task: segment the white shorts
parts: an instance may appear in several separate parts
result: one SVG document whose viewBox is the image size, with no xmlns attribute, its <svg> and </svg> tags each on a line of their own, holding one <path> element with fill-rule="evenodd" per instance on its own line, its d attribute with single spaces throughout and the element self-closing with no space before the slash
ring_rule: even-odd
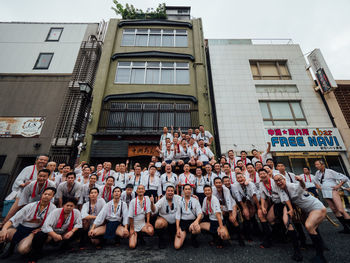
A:
<svg viewBox="0 0 350 263">
<path fill-rule="evenodd" d="M 140 232 L 145 225 L 145 221 L 143 220 L 134 220 L 134 231 L 136 232 Z"/>
</svg>

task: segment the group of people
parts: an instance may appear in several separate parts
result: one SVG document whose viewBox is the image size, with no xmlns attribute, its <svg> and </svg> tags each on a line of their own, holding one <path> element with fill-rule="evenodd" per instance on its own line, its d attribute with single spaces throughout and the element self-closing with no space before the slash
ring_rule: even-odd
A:
<svg viewBox="0 0 350 263">
<path fill-rule="evenodd" d="M 139 244 L 145 243 L 144 236 L 158 235 L 159 248 L 165 248 L 171 241 L 176 249 L 180 249 L 188 235 L 192 245 L 197 248 L 200 244 L 197 239 L 199 234 L 205 233 L 213 237 L 209 244 L 221 249 L 227 241 L 235 236 L 239 245 L 243 246 L 257 236 L 261 238 L 260 248 L 270 248 L 274 242 L 284 241 L 286 237 L 291 241 L 293 248 L 292 260 L 302 261 L 301 248 L 306 246 L 305 228 L 312 241 L 316 250 L 315 262 L 326 262 L 323 253 L 325 246 L 318 227 L 326 216 L 326 208 L 317 197 L 319 190 L 344 228 L 341 233 L 350 234 L 350 217 L 342 204 L 338 190 L 350 180 L 346 176 L 327 168 L 322 160 L 317 160 L 314 166 L 319 170 L 313 176 L 308 167 L 304 167 L 304 174 L 298 175 L 286 171 L 285 165 L 279 162 L 275 165 L 270 152 L 270 144 L 262 154 L 257 150 L 252 150 L 253 159 L 249 159 L 243 150 L 238 158 L 231 149 L 227 154 L 216 159 L 210 148 L 213 142 L 213 136 L 201 126 L 194 133 L 190 129 L 186 135 L 180 131 L 170 133 L 164 128 L 158 149 L 161 160 L 153 156 L 148 166 L 142 169 L 138 162 L 129 170 L 129 162 L 116 164 L 114 171 L 110 162 L 92 166 L 84 162 L 75 167 L 62 163 L 57 166 L 44 155 L 38 157 L 34 165 L 25 167 L 15 180 L 10 197 L 16 200 L 4 220 L 0 234 L 0 242 L 4 251 L 2 257 L 6 258 L 12 254 L 17 246 L 18 253 L 27 255 L 29 262 L 36 262 L 41 255 L 43 247 L 47 242 L 60 243 L 63 249 L 71 249 L 70 243 L 75 240 L 79 240 L 79 247 L 84 250 L 90 243 L 100 250 L 109 239 L 119 245 L 121 239 L 127 239 L 132 250 Z"/>
</svg>

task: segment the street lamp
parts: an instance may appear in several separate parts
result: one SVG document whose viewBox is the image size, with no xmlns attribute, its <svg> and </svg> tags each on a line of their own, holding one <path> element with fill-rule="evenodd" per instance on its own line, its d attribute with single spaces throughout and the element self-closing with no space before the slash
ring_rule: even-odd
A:
<svg viewBox="0 0 350 263">
<path fill-rule="evenodd" d="M 92 89 L 91 87 L 88 83 L 84 82 L 79 82 L 79 85 L 80 91 L 82 94 L 89 95 L 91 93 Z"/>
</svg>

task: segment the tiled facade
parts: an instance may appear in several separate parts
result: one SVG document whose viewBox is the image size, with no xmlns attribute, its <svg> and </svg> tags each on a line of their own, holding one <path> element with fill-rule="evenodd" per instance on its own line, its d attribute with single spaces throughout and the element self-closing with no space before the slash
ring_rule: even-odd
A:
<svg viewBox="0 0 350 263">
<path fill-rule="evenodd" d="M 226 152 L 232 148 L 238 152 L 242 150 L 252 150 L 253 148 L 266 149 L 266 143 L 263 130 L 264 126 L 258 100 L 264 99 L 275 100 L 301 100 L 301 104 L 309 127 L 331 127 L 332 124 L 320 98 L 313 88 L 314 84 L 308 73 L 305 60 L 299 45 L 287 44 L 289 45 L 258 45 L 237 43 L 227 44 L 224 42 L 218 43 L 218 40 L 208 40 L 209 45 L 214 91 L 216 104 L 218 127 L 220 134 L 221 151 Z M 252 74 L 249 62 L 251 60 L 287 60 L 287 65 L 291 76 L 291 80 L 254 80 Z M 287 85 L 289 84 L 296 85 L 298 93 L 256 93 L 256 86 L 261 84 L 266 85 Z"/>
</svg>

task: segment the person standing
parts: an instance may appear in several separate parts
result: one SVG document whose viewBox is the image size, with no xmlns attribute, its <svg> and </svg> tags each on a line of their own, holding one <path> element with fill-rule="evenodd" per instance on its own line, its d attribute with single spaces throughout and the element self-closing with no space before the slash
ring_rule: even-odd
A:
<svg viewBox="0 0 350 263">
<path fill-rule="evenodd" d="M 315 166 L 318 170 L 315 175 L 315 181 L 319 188 L 322 192 L 323 197 L 327 202 L 329 206 L 341 224 L 343 225 L 344 229 L 338 233 L 350 234 L 350 216 L 345 210 L 340 198 L 339 191 L 343 184 L 350 181 L 348 177 L 331 169 L 327 169 L 323 160 L 315 160 Z"/>
</svg>

